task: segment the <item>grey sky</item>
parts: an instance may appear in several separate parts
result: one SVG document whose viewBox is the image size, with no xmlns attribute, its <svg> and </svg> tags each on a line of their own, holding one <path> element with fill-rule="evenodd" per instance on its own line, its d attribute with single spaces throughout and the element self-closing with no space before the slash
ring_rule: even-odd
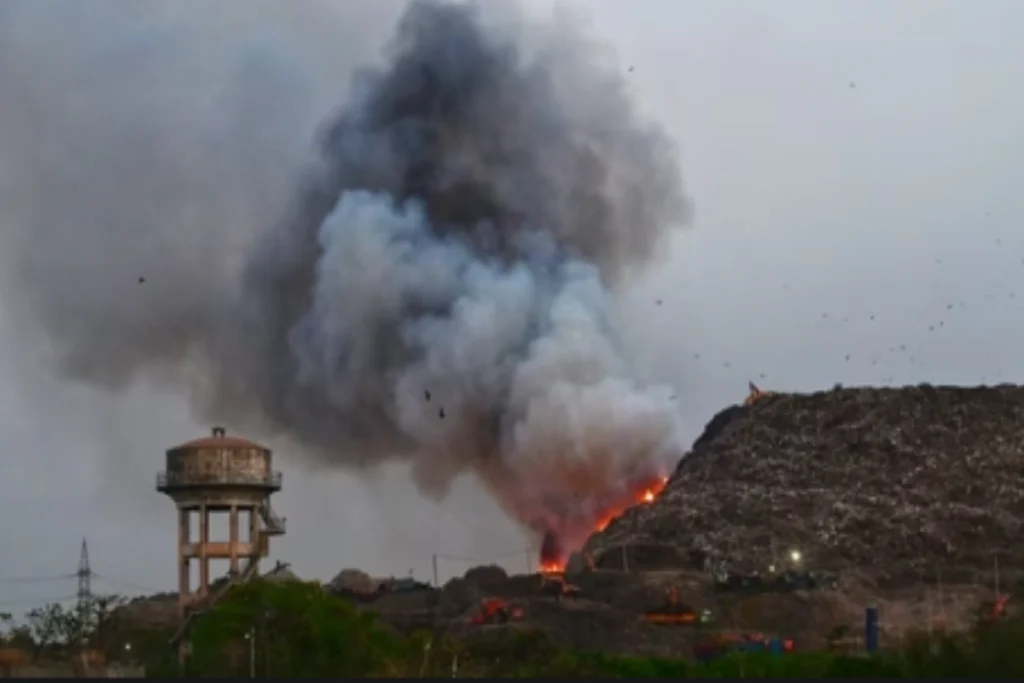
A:
<svg viewBox="0 0 1024 683">
<path fill-rule="evenodd" d="M 579 0 L 630 75 L 638 101 L 682 142 L 686 185 L 697 207 L 694 224 L 622 301 L 620 319 L 646 372 L 677 387 L 679 406 L 693 434 L 714 411 L 743 396 L 748 378 L 774 389 L 803 390 L 845 384 L 1016 382 L 1024 371 L 1021 358 L 1024 255 L 1023 133 L 1024 48 L 1016 45 L 1024 7 L 1012 0 L 959 1 L 765 2 Z M 351 66 L 374 56 L 401 4 L 304 2 L 61 3 L 33 0 L 0 4 L 0 237 L 31 203 L 73 201 L 77 186 L 35 175 L 34 160 L 55 153 L 51 143 L 82 135 L 82 147 L 58 150 L 76 167 L 118 183 L 147 169 L 110 168 L 103 144 L 131 144 L 133 116 L 181 129 L 181 147 L 173 149 L 178 185 L 168 189 L 205 218 L 240 224 L 278 205 L 293 168 L 308 150 L 317 125 L 341 99 Z M 109 394 L 55 380 L 44 361 L 46 341 L 8 297 L 0 296 L 0 439 L 5 465 L 0 481 L 0 610 L 30 608 L 33 601 L 75 593 L 74 580 L 11 584 L 2 578 L 72 573 L 82 535 L 88 538 L 95 572 L 154 589 L 171 589 L 175 570 L 173 505 L 152 490 L 165 448 L 208 430 L 192 420 L 181 397 L 139 386 Z M 441 505 L 420 498 L 400 468 L 359 479 L 340 471 L 309 471 L 288 457 L 289 443 L 271 443 L 287 479 L 275 506 L 289 518 L 289 533 L 272 550 L 304 575 L 328 578 L 347 565 L 382 573 L 429 575 L 431 552 L 486 558 L 509 553 L 508 567 L 524 569 L 527 540 L 468 479 Z M 128 23 L 162 14 L 166 26 L 122 47 L 117 82 L 90 81 L 81 65 L 104 50 L 111 17 Z M 109 117 L 53 116 L 75 106 Z M 441 560 L 442 574 L 462 572 L 470 563 Z M 96 583 L 95 590 L 133 592 L 130 584 Z M 202 183 L 214 173 L 235 179 L 212 189 Z M 151 264 L 159 259 L 156 253 L 125 255 Z M 31 65 L 32 80 L 6 64 Z"/>
</svg>

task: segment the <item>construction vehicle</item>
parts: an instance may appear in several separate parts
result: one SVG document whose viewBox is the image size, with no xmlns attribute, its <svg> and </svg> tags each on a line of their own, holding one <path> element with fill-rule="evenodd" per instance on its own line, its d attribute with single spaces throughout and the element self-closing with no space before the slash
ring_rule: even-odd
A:
<svg viewBox="0 0 1024 683">
<path fill-rule="evenodd" d="M 662 607 L 644 613 L 642 620 L 648 623 L 667 625 L 692 625 L 698 623 L 698 617 L 693 608 L 678 601 L 678 595 L 675 587 L 670 587 L 667 591 L 666 602 Z"/>
<path fill-rule="evenodd" d="M 498 598 L 486 598 L 481 601 L 479 610 L 471 619 L 471 624 L 478 625 L 503 624 L 513 620 L 521 619 L 523 615 L 523 609 L 509 605 L 506 601 Z"/>
<path fill-rule="evenodd" d="M 775 392 L 765 391 L 752 382 L 748 382 L 749 392 L 744 401 L 744 406 L 751 406 L 763 399 L 775 395 Z"/>
</svg>

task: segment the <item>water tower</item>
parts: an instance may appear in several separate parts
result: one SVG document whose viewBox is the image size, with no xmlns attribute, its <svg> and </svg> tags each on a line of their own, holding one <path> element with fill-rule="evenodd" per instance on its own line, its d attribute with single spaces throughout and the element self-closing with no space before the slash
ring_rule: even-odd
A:
<svg viewBox="0 0 1024 683">
<path fill-rule="evenodd" d="M 210 436 L 185 443 L 166 452 L 166 471 L 158 474 L 156 490 L 169 496 L 176 504 L 179 519 L 178 550 L 179 614 L 184 619 L 210 605 L 233 583 L 248 580 L 257 574 L 260 559 L 269 555 L 269 537 L 284 534 L 286 521 L 274 513 L 270 504 L 270 496 L 281 489 L 282 475 L 272 469 L 272 454 L 269 449 L 244 439 L 226 435 L 224 428 L 215 427 Z M 228 578 L 215 593 L 211 593 L 210 564 L 211 559 L 227 559 L 230 563 Z M 212 515 L 227 515 L 229 540 L 211 540 L 210 523 Z M 193 561 L 199 562 L 199 581 L 194 591 L 190 585 L 190 568 Z M 244 539 L 240 535 L 240 520 L 244 515 L 249 530 Z M 193 533 L 191 522 L 194 515 L 198 516 L 198 534 Z"/>
</svg>

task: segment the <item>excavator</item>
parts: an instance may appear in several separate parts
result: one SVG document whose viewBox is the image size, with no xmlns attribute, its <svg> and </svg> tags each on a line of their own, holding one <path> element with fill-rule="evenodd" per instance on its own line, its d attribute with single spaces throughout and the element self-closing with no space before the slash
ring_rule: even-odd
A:
<svg viewBox="0 0 1024 683">
<path fill-rule="evenodd" d="M 744 401 L 744 406 L 751 406 L 765 398 L 775 395 L 775 392 L 763 390 L 751 381 L 748 382 L 749 392 Z"/>
<path fill-rule="evenodd" d="M 471 617 L 471 623 L 475 625 L 480 625 L 499 624 L 506 623 L 512 620 L 517 620 L 522 618 L 524 612 L 521 608 L 510 606 L 506 601 L 499 598 L 489 598 L 482 600 L 479 611 Z"/>
<path fill-rule="evenodd" d="M 688 625 L 697 623 L 698 619 L 694 610 L 689 606 L 679 603 L 677 590 L 674 586 L 667 589 L 667 597 L 664 606 L 658 609 L 646 612 L 642 618 L 647 623 L 667 625 Z"/>
</svg>

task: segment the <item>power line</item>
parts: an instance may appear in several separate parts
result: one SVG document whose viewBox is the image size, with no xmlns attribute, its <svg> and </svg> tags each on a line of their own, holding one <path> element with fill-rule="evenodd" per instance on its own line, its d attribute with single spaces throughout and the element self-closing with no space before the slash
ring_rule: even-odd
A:
<svg viewBox="0 0 1024 683">
<path fill-rule="evenodd" d="M 534 549 L 528 546 L 501 553 L 484 556 L 470 556 L 454 555 L 442 553 L 437 553 L 436 556 L 440 559 L 462 562 L 484 562 L 521 556 L 525 552 L 530 552 Z"/>
<path fill-rule="evenodd" d="M 7 577 L 0 577 L 0 583 L 33 583 L 63 580 L 69 580 L 76 577 L 78 573 L 71 573 L 62 575 L 42 576 Z"/>
<path fill-rule="evenodd" d="M 85 615 L 91 607 L 93 598 L 92 579 L 94 578 L 121 585 L 146 593 L 159 593 L 150 588 L 133 582 L 97 574 L 91 570 L 86 539 L 83 538 L 81 548 L 78 570 L 72 573 L 47 576 L 28 576 L 0 577 L 0 584 L 30 584 L 77 579 L 78 585 L 76 594 L 45 598 L 25 598 L 0 601 L 0 606 L 30 605 L 35 606 L 77 600 L 77 609 L 79 613 Z"/>
<path fill-rule="evenodd" d="M 76 572 L 61 575 L 43 576 L 0 577 L 0 584 L 27 584 L 60 581 L 68 581 L 76 578 L 80 575 Z M 90 572 L 91 578 L 125 586 L 134 589 L 146 592 L 159 593 L 160 591 L 151 587 L 123 579 L 99 574 L 95 572 Z"/>
<path fill-rule="evenodd" d="M 45 598 L 30 598 L 2 601 L 0 601 L 0 606 L 33 605 L 39 605 L 63 602 L 77 599 L 78 595 L 66 595 L 64 596 Z"/>
<path fill-rule="evenodd" d="M 137 590 L 150 593 L 160 593 L 161 591 L 126 580 L 99 574 L 92 572 L 92 577 L 110 583 L 123 585 L 123 586 Z"/>
</svg>

